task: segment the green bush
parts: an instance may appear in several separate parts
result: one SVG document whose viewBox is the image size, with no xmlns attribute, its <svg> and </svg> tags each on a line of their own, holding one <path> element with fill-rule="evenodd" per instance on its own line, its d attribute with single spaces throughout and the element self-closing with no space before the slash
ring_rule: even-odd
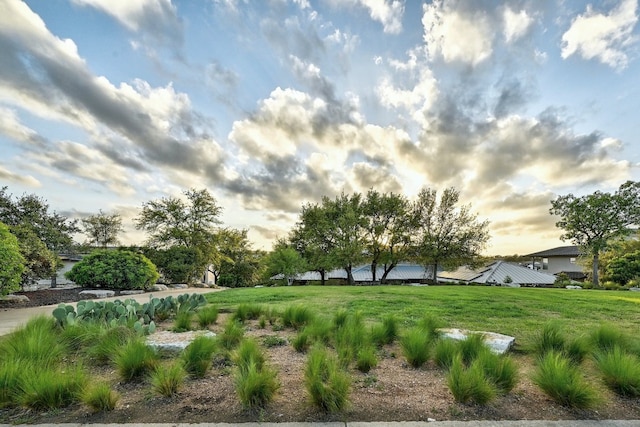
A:
<svg viewBox="0 0 640 427">
<path fill-rule="evenodd" d="M 95 287 L 126 290 L 148 288 L 155 283 L 159 276 L 153 263 L 143 255 L 125 250 L 96 250 L 76 264 L 64 276 L 83 287 Z"/>
<path fill-rule="evenodd" d="M 9 230 L 5 224 L 0 222 L 0 297 L 20 289 L 20 283 L 22 274 L 25 269 L 25 259 L 21 253 L 19 244 L 17 238 Z"/>
<path fill-rule="evenodd" d="M 212 305 L 207 305 L 196 312 L 196 316 L 198 324 L 201 328 L 206 328 L 211 325 L 216 323 L 218 316 L 218 310 L 216 306 Z"/>
<path fill-rule="evenodd" d="M 540 387 L 546 394 L 559 404 L 573 408 L 582 409 L 589 409 L 596 405 L 598 401 L 598 396 L 595 390 L 581 375 L 578 367 L 567 358 L 557 351 L 548 351 L 539 361 L 532 379 L 534 383 Z"/>
<path fill-rule="evenodd" d="M 465 366 L 469 366 L 478 356 L 484 352 L 488 351 L 488 348 L 484 342 L 482 335 L 478 334 L 471 334 L 465 339 L 458 342 L 457 346 L 459 350 L 459 354 L 461 355 L 462 361 Z"/>
<path fill-rule="evenodd" d="M 348 396 L 350 388 L 350 381 L 349 377 L 340 367 L 337 359 L 321 346 L 316 345 L 309 354 L 306 365 L 305 372 L 305 386 L 308 393 L 313 404 L 322 410 L 333 413 L 342 410 L 348 402 Z"/>
<path fill-rule="evenodd" d="M 114 362 L 117 368 L 119 374 L 122 379 L 127 382 L 140 377 L 152 371 L 157 366 L 158 356 L 156 352 L 150 347 L 145 344 L 140 338 L 129 342 L 121 348 L 115 357 Z"/>
<path fill-rule="evenodd" d="M 518 379 L 518 369 L 516 364 L 510 357 L 497 355 L 489 351 L 484 351 L 478 355 L 474 362 L 479 365 L 487 378 L 496 386 L 497 390 L 500 394 L 507 394 L 516 386 Z"/>
<path fill-rule="evenodd" d="M 99 412 L 110 411 L 114 409 L 121 396 L 107 384 L 102 382 L 89 387 L 82 393 L 81 398 L 82 402 L 89 407 L 95 412 Z"/>
<path fill-rule="evenodd" d="M 244 303 L 239 305 L 233 315 L 233 319 L 243 323 L 248 320 L 255 320 L 259 318 L 265 311 L 264 305 L 256 304 Z"/>
<path fill-rule="evenodd" d="M 459 355 L 454 361 L 447 375 L 447 384 L 456 401 L 466 403 L 470 401 L 480 405 L 484 405 L 494 399 L 496 395 L 496 387 L 487 377 L 481 365 L 475 361 L 466 369 Z"/>
<path fill-rule="evenodd" d="M 212 363 L 214 354 L 215 354 L 218 347 L 217 341 L 215 339 L 204 336 L 197 337 L 186 347 L 181 356 L 185 369 L 188 373 L 197 378 L 202 378 L 206 374 Z"/>
<path fill-rule="evenodd" d="M 416 368 L 420 367 L 429 360 L 431 342 L 430 337 L 422 327 L 411 328 L 401 339 L 400 344 L 404 355 L 407 361 L 412 367 Z"/>
<path fill-rule="evenodd" d="M 265 406 L 272 401 L 280 385 L 278 381 L 276 372 L 263 366 L 259 368 L 257 364 L 252 361 L 243 369 L 239 369 L 236 374 L 235 381 L 236 392 L 240 400 L 245 407 L 252 408 L 260 408 Z"/>
<path fill-rule="evenodd" d="M 151 389 L 157 394 L 166 397 L 172 397 L 176 395 L 180 388 L 184 383 L 187 374 L 181 362 L 172 362 L 169 366 L 157 366 L 152 372 L 150 376 Z"/>
<path fill-rule="evenodd" d="M 248 369 L 249 365 L 254 365 L 258 370 L 262 370 L 265 363 L 265 357 L 258 344 L 254 339 L 244 339 L 240 344 L 235 355 L 234 360 L 240 371 Z"/>
<path fill-rule="evenodd" d="M 164 281 L 170 283 L 192 283 L 196 277 L 199 277 L 201 272 L 206 268 L 206 261 L 203 256 L 201 251 L 195 248 L 190 248 L 182 246 L 174 246 L 167 249 L 144 248 L 144 253 L 151 261 L 156 266 Z"/>
<path fill-rule="evenodd" d="M 609 350 L 597 352 L 595 356 L 596 364 L 602 375 L 604 381 L 607 386 L 616 393 L 622 396 L 635 398 L 640 396 L 640 360 L 636 356 L 629 354 L 617 346 Z"/>
</svg>

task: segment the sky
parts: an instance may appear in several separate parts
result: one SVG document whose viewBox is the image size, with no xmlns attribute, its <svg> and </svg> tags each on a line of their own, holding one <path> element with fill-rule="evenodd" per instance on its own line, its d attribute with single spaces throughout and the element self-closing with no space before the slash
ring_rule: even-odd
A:
<svg viewBox="0 0 640 427">
<path fill-rule="evenodd" d="M 275 237 L 285 237 L 297 219 L 302 205 L 344 193 L 377 191 L 402 193 L 412 200 L 423 186 L 441 191 L 452 186 L 460 191 L 461 204 L 469 204 L 480 220 L 489 220 L 491 238 L 485 254 L 524 254 L 566 244 L 549 211 L 550 201 L 560 195 L 615 191 L 624 181 L 640 179 L 640 37 L 638 0 L 571 1 L 567 0 L 430 0 L 193 0 L 0 0 L 0 184 L 15 196 L 33 193 L 45 199 L 53 210 L 76 219 L 100 212 L 120 214 L 124 222 L 123 244 L 140 244 L 147 237 L 132 225 L 145 202 L 180 195 L 186 190 L 207 188 L 223 208 L 223 226 L 247 229 L 255 248 L 269 250 Z"/>
</svg>

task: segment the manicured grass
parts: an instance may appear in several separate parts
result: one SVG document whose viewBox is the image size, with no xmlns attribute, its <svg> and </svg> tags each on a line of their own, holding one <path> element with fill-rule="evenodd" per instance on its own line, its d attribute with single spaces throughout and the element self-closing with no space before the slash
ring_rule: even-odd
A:
<svg viewBox="0 0 640 427">
<path fill-rule="evenodd" d="M 554 319 L 566 325 L 579 324 L 579 328 L 567 328 L 568 338 L 576 337 L 579 331 L 596 329 L 603 323 L 612 323 L 624 330 L 635 330 L 634 320 L 640 307 L 640 293 L 621 291 L 574 290 L 541 288 L 512 288 L 473 286 L 437 286 L 423 287 L 401 286 L 353 287 L 329 286 L 302 286 L 296 287 L 238 288 L 206 295 L 207 300 L 222 309 L 233 309 L 242 303 L 259 303 L 281 311 L 293 305 L 301 305 L 330 318 L 338 310 L 359 311 L 367 324 L 379 323 L 392 312 L 402 328 L 418 325 L 425 316 L 430 316 L 451 327 L 499 332 L 516 337 L 520 345 L 531 348 L 536 336 L 549 320 Z"/>
</svg>

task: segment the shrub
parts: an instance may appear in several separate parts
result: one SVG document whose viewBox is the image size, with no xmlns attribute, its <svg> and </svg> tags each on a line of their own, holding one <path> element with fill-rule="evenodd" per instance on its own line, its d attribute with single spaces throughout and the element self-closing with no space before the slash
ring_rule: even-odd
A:
<svg viewBox="0 0 640 427">
<path fill-rule="evenodd" d="M 256 363 L 252 361 L 243 369 L 239 369 L 236 374 L 235 381 L 236 392 L 243 405 L 250 408 L 263 407 L 272 401 L 280 385 L 276 377 L 276 372 L 263 366 L 259 368 Z"/>
<path fill-rule="evenodd" d="M 237 346 L 241 341 L 244 334 L 244 330 L 241 324 L 236 321 L 232 319 L 229 319 L 224 328 L 223 333 L 218 337 L 219 341 L 223 348 L 227 350 L 231 350 Z"/>
<path fill-rule="evenodd" d="M 183 384 L 187 374 L 181 362 L 173 362 L 167 367 L 163 366 L 159 366 L 154 369 L 150 376 L 151 387 L 154 392 L 165 397 L 172 397 L 176 395 L 179 389 Z"/>
<path fill-rule="evenodd" d="M 495 354 L 490 351 L 484 351 L 478 355 L 474 363 L 479 365 L 487 378 L 496 386 L 497 390 L 500 394 L 507 394 L 516 386 L 518 379 L 518 371 L 517 366 L 513 360 L 507 356 L 500 356 Z"/>
<path fill-rule="evenodd" d="M 196 318 L 198 322 L 198 326 L 202 328 L 207 328 L 211 325 L 215 324 L 218 319 L 218 308 L 213 305 L 207 305 L 196 312 Z"/>
<path fill-rule="evenodd" d="M 81 398 L 82 402 L 91 408 L 95 412 L 110 411 L 114 409 L 121 396 L 115 391 L 106 383 L 99 383 L 95 385 L 88 387 L 82 394 Z"/>
<path fill-rule="evenodd" d="M 286 308 L 282 315 L 282 319 L 284 327 L 291 327 L 297 330 L 310 323 L 315 317 L 313 312 L 307 307 L 298 305 L 299 306 L 290 306 Z"/>
<path fill-rule="evenodd" d="M 24 373 L 18 398 L 21 405 L 34 409 L 55 409 L 65 407 L 77 401 L 81 393 L 87 382 L 87 376 L 82 366 L 78 365 L 74 367 L 38 368 L 32 369 Z"/>
<path fill-rule="evenodd" d="M 452 365 L 447 375 L 447 380 L 448 386 L 456 401 L 464 403 L 471 401 L 477 404 L 483 405 L 494 399 L 496 395 L 496 391 L 495 387 L 487 377 L 479 363 L 473 363 L 466 369 L 459 355 Z"/>
<path fill-rule="evenodd" d="M 127 290 L 136 289 L 145 289 L 153 285 L 159 276 L 153 263 L 143 255 L 125 250 L 96 250 L 74 265 L 70 271 L 65 274 L 68 279 L 83 287 L 96 287 Z"/>
<path fill-rule="evenodd" d="M 174 320 L 174 324 L 172 330 L 175 332 L 185 332 L 191 330 L 192 328 L 193 312 L 186 310 L 180 310 L 176 315 Z"/>
<path fill-rule="evenodd" d="M 596 364 L 602 375 L 604 381 L 608 388 L 622 396 L 635 398 L 640 396 L 640 361 L 636 356 L 629 354 L 617 346 L 612 349 L 605 351 L 597 352 L 595 356 Z"/>
<path fill-rule="evenodd" d="M 356 367 L 359 371 L 364 373 L 368 373 L 371 369 L 376 367 L 378 362 L 374 346 L 368 345 L 357 350 L 356 357 Z"/>
<path fill-rule="evenodd" d="M 137 339 L 129 342 L 121 348 L 115 357 L 114 362 L 117 368 L 119 374 L 124 381 L 130 381 L 152 371 L 157 365 L 158 356 L 155 351 L 141 340 Z"/>
<path fill-rule="evenodd" d="M 437 365 L 441 368 L 450 369 L 456 357 L 460 355 L 459 349 L 454 340 L 445 338 L 438 340 L 435 346 L 434 355 L 434 360 Z"/>
<path fill-rule="evenodd" d="M 20 283 L 23 271 L 25 270 L 25 259 L 21 253 L 19 244 L 16 236 L 11 233 L 6 225 L 0 222 L 0 297 L 20 289 Z"/>
<path fill-rule="evenodd" d="M 430 338 L 421 327 L 410 329 L 402 338 L 400 342 L 403 353 L 409 364 L 414 368 L 418 368 L 428 361 L 430 352 Z"/>
<path fill-rule="evenodd" d="M 632 348 L 631 339 L 627 336 L 618 328 L 609 324 L 602 324 L 599 328 L 592 332 L 591 337 L 591 341 L 596 350 L 605 352 L 618 347 L 624 350 L 628 350 Z"/>
<path fill-rule="evenodd" d="M 218 345 L 215 339 L 203 336 L 199 336 L 194 339 L 185 349 L 181 356 L 185 370 L 194 377 L 198 378 L 202 378 L 210 367 Z"/>
<path fill-rule="evenodd" d="M 170 283 L 189 283 L 193 282 L 195 277 L 206 267 L 206 261 L 203 256 L 201 251 L 195 248 L 189 248 L 182 246 L 174 246 L 167 249 L 160 249 L 144 248 L 144 253 L 153 263 L 157 268 L 162 277 L 163 281 Z"/>
<path fill-rule="evenodd" d="M 315 346 L 310 353 L 308 357 L 305 369 L 305 386 L 308 393 L 313 404 L 324 411 L 331 412 L 337 412 L 343 409 L 346 405 L 348 401 L 348 395 L 350 387 L 350 380 L 347 374 L 342 371 L 335 357 L 329 354 L 326 349 L 320 346 Z"/>
<path fill-rule="evenodd" d="M 560 353 L 556 351 L 548 351 L 540 360 L 533 376 L 533 382 L 537 385 L 550 397 L 559 404 L 573 408 L 586 409 L 593 407 L 598 401 L 596 392 L 584 379 L 581 375 L 578 367 Z"/>
</svg>

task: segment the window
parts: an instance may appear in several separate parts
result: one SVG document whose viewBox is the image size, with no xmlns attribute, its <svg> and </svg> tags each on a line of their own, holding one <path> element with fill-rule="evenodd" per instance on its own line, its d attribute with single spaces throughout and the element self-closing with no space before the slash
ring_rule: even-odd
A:
<svg viewBox="0 0 640 427">
<path fill-rule="evenodd" d="M 571 257 L 570 259 L 570 263 L 573 264 L 577 263 L 576 262 L 576 258 L 575 257 Z"/>
</svg>

